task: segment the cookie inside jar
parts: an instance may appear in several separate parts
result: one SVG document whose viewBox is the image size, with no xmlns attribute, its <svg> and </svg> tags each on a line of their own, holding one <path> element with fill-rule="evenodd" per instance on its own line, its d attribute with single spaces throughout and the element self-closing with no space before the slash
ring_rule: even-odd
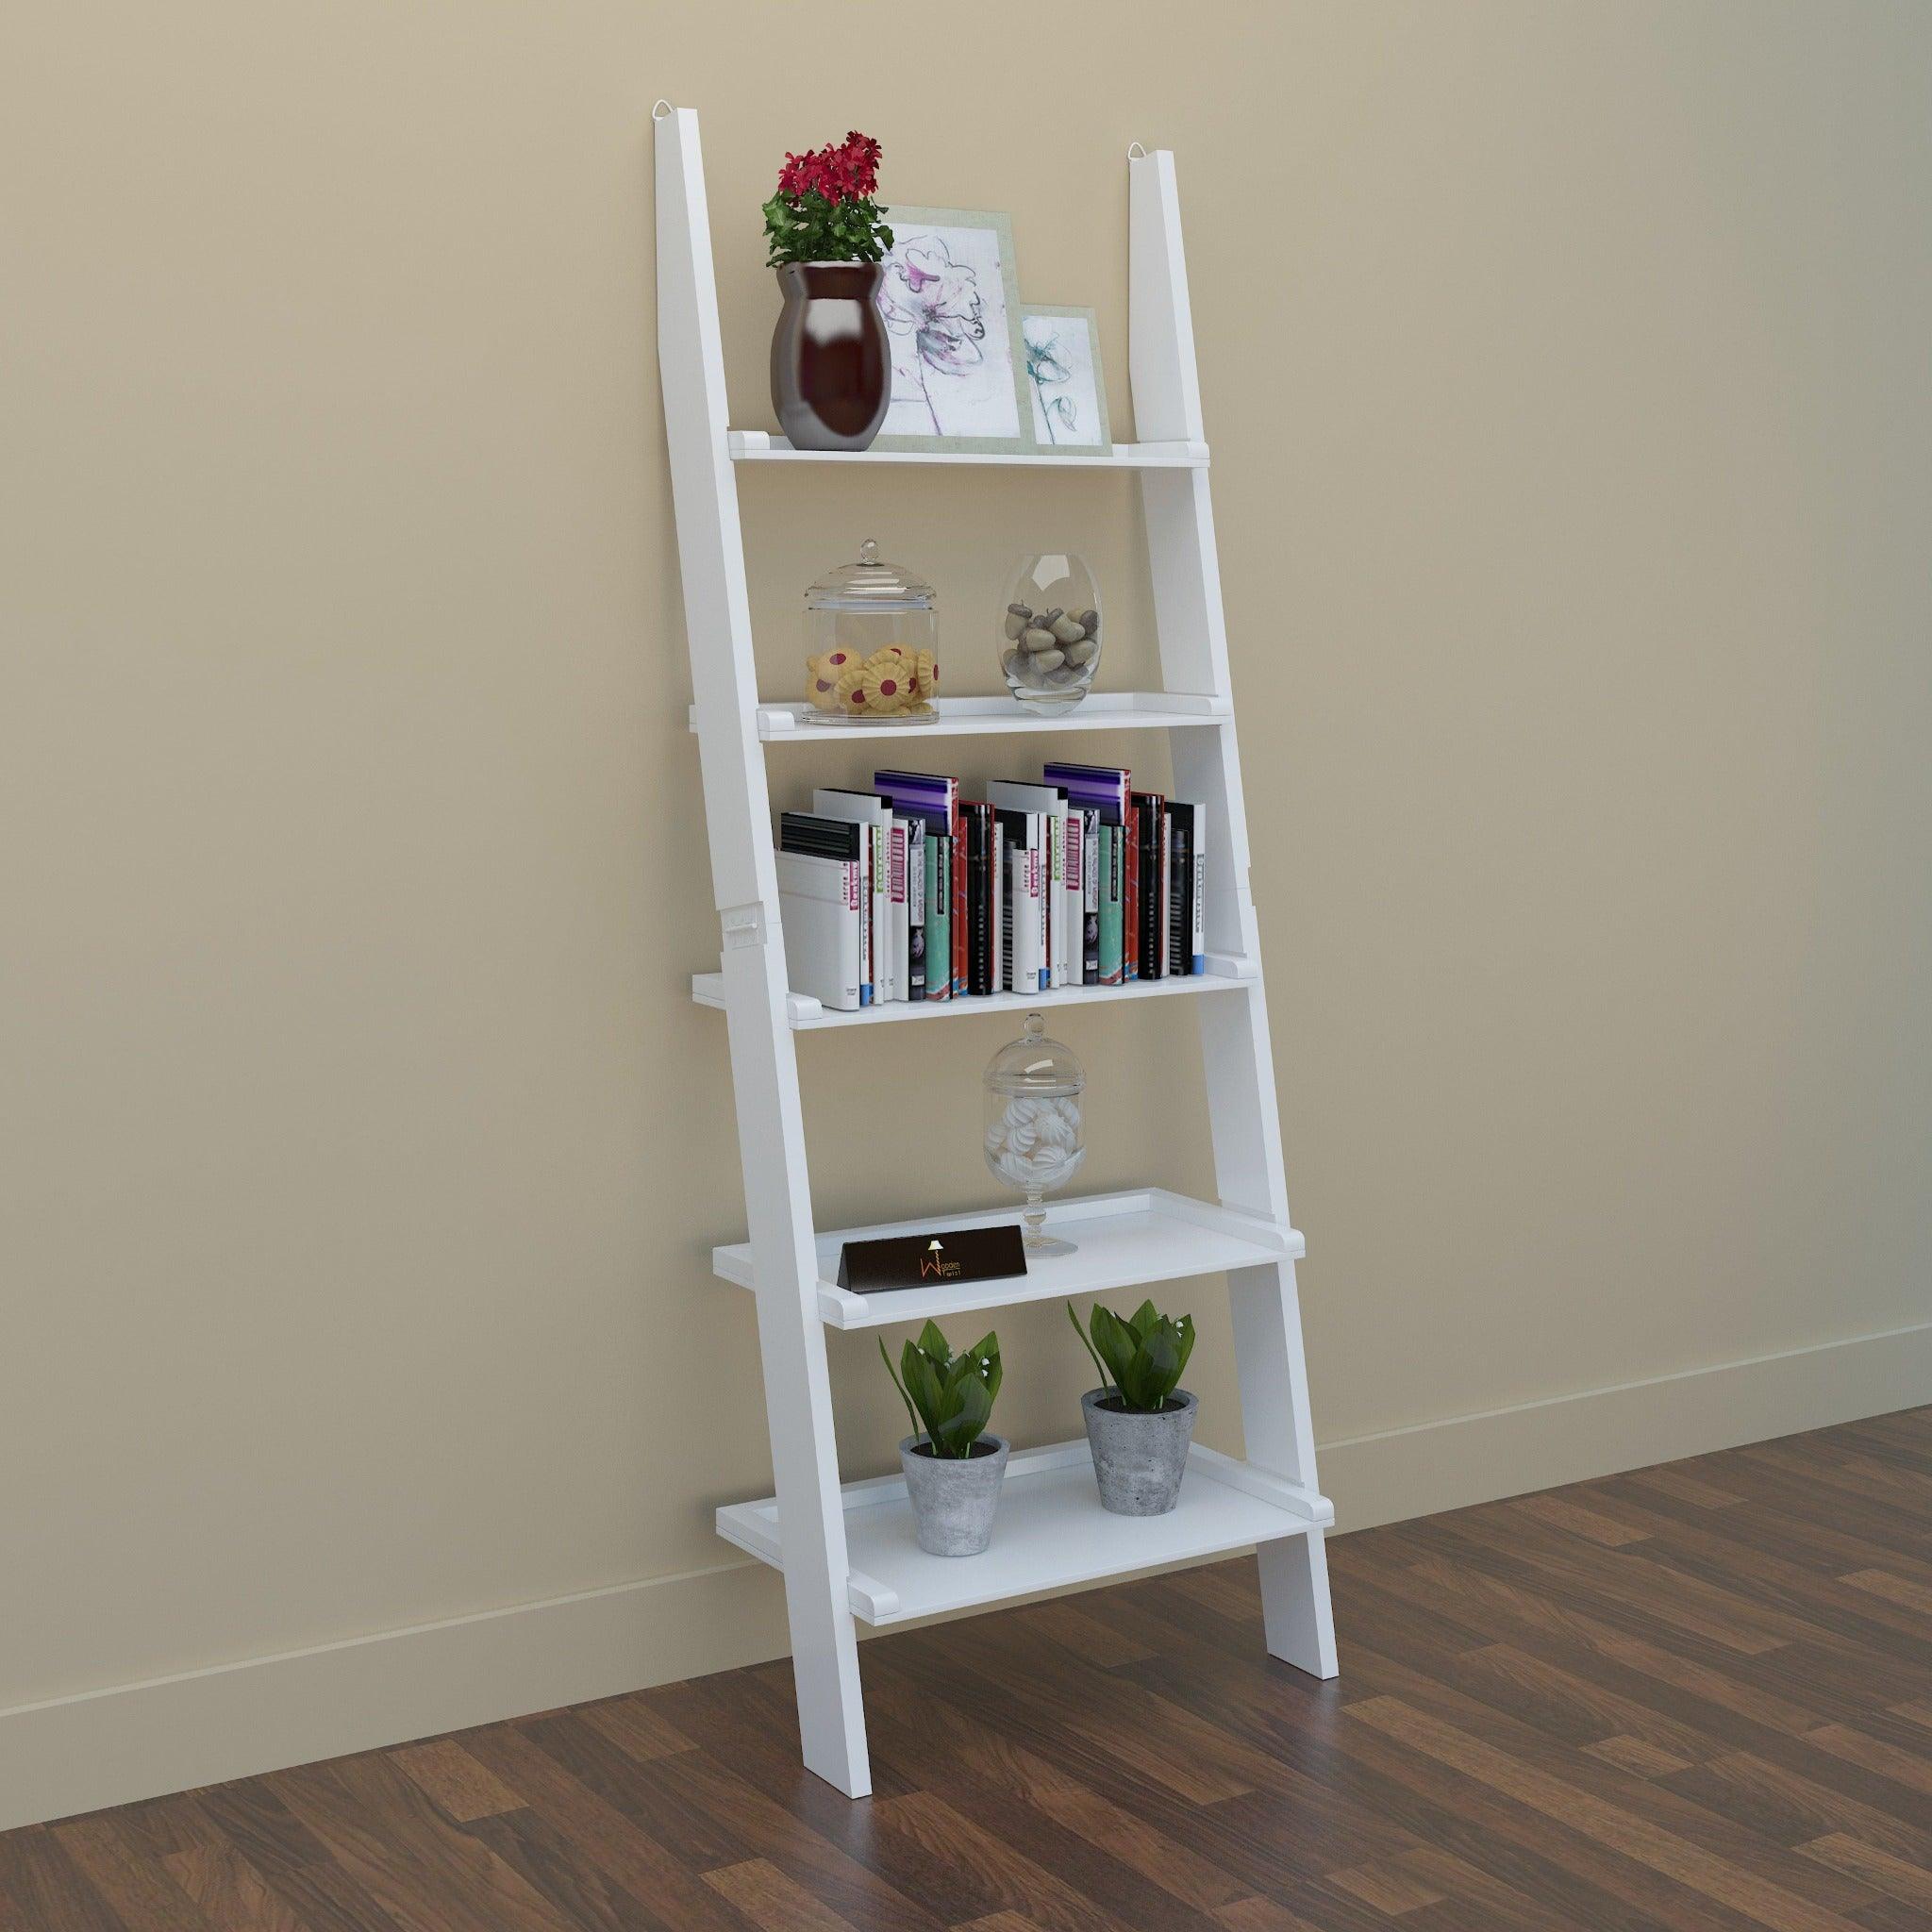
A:
<svg viewBox="0 0 1932 1932">
<path fill-rule="evenodd" d="M 939 675 L 936 597 L 931 586 L 904 567 L 880 558 L 876 542 L 869 539 L 860 545 L 858 560 L 830 570 L 806 591 L 805 611 L 807 722 L 824 724 L 914 725 L 934 723 Z"/>
</svg>

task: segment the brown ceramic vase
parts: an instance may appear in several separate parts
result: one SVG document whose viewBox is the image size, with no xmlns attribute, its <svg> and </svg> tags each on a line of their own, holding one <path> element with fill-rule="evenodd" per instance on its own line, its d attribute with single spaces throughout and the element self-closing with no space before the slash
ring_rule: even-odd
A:
<svg viewBox="0 0 1932 1932">
<path fill-rule="evenodd" d="M 783 305 L 773 341 L 771 362 L 772 399 L 783 432 L 794 448 L 824 450 L 861 450 L 869 446 L 882 426 L 890 401 L 890 353 L 886 331 L 874 299 L 884 273 L 877 264 L 859 262 L 785 263 L 776 269 Z"/>
</svg>

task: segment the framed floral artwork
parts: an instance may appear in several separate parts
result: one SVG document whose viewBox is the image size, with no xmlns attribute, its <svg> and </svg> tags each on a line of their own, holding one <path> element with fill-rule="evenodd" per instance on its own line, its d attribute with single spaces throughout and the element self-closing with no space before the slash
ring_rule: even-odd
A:
<svg viewBox="0 0 1932 1932">
<path fill-rule="evenodd" d="M 1018 454 L 1034 449 L 1025 383 L 1014 253 L 1009 220 L 1006 214 L 891 206 L 883 213 L 893 235 L 877 300 L 891 350 L 891 392 L 885 424 L 873 448 Z"/>
<path fill-rule="evenodd" d="M 1022 307 L 1024 365 L 1034 441 L 1041 453 L 1110 453 L 1111 445 L 1094 310 L 1027 304 Z"/>
<path fill-rule="evenodd" d="M 1025 364 L 1025 388 L 1036 442 L 1043 454 L 1113 448 L 1113 437 L 1108 428 L 1108 388 L 1099 372 L 1099 334 L 1091 309 L 1050 309 L 1036 300 L 1020 305 L 1020 338 Z"/>
</svg>

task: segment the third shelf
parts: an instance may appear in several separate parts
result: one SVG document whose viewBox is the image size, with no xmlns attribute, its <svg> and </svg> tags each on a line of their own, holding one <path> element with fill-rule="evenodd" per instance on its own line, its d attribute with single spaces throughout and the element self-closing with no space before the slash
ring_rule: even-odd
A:
<svg viewBox="0 0 1932 1932">
<path fill-rule="evenodd" d="M 1067 987 L 1032 993 L 1003 992 L 942 1000 L 893 1001 L 851 1010 L 828 1008 L 813 996 L 793 991 L 787 994 L 787 1019 L 794 1031 L 962 1017 L 974 1013 L 1022 1012 L 1121 1000 L 1226 991 L 1248 987 L 1257 976 L 1252 962 L 1243 957 L 1209 953 L 1202 974 L 1096 986 Z M 691 997 L 696 1004 L 723 1010 L 726 1003 L 723 973 L 709 972 L 691 975 Z"/>
</svg>

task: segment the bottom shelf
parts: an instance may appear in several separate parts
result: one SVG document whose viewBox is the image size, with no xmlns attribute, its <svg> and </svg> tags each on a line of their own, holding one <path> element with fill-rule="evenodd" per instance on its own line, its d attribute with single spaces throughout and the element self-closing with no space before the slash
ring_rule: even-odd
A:
<svg viewBox="0 0 1932 1932">
<path fill-rule="evenodd" d="M 928 1557 L 916 1544 L 906 1484 L 898 1474 L 843 1487 L 851 1611 L 867 1624 L 886 1625 L 1201 1557 L 1324 1527 L 1333 1522 L 1333 1505 L 1312 1491 L 1199 1445 L 1192 1446 L 1176 1509 L 1164 1517 L 1132 1518 L 1110 1515 L 1099 1504 L 1088 1444 L 1084 1439 L 1010 1456 L 990 1549 L 976 1557 Z M 720 1536 L 776 1569 L 784 1569 L 778 1503 L 767 1500 L 720 1507 L 715 1520 Z"/>
</svg>

